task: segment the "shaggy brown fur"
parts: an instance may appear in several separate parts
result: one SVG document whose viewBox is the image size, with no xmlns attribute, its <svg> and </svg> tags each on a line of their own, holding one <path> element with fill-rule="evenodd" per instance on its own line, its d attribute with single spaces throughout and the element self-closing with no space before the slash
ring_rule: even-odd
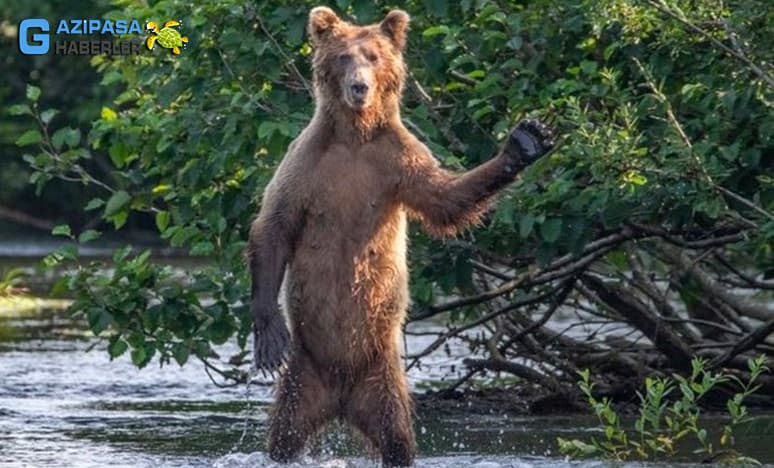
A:
<svg viewBox="0 0 774 468">
<path fill-rule="evenodd" d="M 315 47 L 314 72 L 316 111 L 310 123 L 292 144 L 264 194 L 260 215 L 252 226 L 249 251 L 253 282 L 252 310 L 255 315 L 255 358 L 257 367 L 272 370 L 280 365 L 288 345 L 288 335 L 276 301 L 284 275 L 286 291 L 285 304 L 292 335 L 288 365 L 281 377 L 268 436 L 269 455 L 276 460 L 291 460 L 302 448 L 308 437 L 333 418 L 339 417 L 359 429 L 380 452 L 385 466 L 412 465 L 415 452 L 410 397 L 400 359 L 400 332 L 409 301 L 406 258 L 406 214 L 418 218 L 430 232 L 444 237 L 479 221 L 493 194 L 513 180 L 517 172 L 526 165 L 524 144 L 534 144 L 539 157 L 550 147 L 549 134 L 538 124 L 522 125 L 521 140 L 513 137 L 496 158 L 460 176 L 441 169 L 430 151 L 401 124 L 399 102 L 406 73 L 402 55 L 409 15 L 392 10 L 380 24 L 360 27 L 342 21 L 329 8 L 317 7 L 310 14 L 309 33 Z"/>
</svg>

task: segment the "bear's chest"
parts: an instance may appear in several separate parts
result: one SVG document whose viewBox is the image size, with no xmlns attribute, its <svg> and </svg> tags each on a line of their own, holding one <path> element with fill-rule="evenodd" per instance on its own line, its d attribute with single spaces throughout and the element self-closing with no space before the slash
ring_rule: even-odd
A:
<svg viewBox="0 0 774 468">
<path fill-rule="evenodd" d="M 349 228 L 355 224 L 369 224 L 377 219 L 394 198 L 397 182 L 393 176 L 372 152 L 355 152 L 343 147 L 332 147 L 318 161 L 311 177 L 306 203 L 307 213 L 316 218 L 323 218 L 330 222 L 337 223 L 343 228 Z"/>
</svg>

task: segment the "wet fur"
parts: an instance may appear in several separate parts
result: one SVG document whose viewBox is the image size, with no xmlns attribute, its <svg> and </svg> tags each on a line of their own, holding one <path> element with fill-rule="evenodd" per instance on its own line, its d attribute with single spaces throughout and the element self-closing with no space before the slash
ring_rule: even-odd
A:
<svg viewBox="0 0 774 468">
<path fill-rule="evenodd" d="M 362 27 L 342 22 L 327 8 L 315 8 L 310 15 L 309 32 L 316 49 L 313 61 L 316 107 L 312 121 L 294 141 L 266 189 L 259 215 L 251 229 L 249 253 L 253 278 L 252 307 L 256 322 L 256 365 L 269 369 L 277 368 L 289 346 L 288 364 L 281 376 L 269 429 L 268 446 L 272 459 L 286 461 L 296 456 L 309 438 L 331 419 L 340 418 L 357 428 L 380 452 L 385 466 L 412 465 L 415 451 L 411 401 L 400 359 L 401 328 L 409 304 L 406 231 L 407 215 L 419 219 L 432 234 L 447 237 L 479 221 L 495 193 L 512 181 L 523 165 L 511 143 L 489 162 L 461 175 L 442 170 L 428 149 L 401 124 L 399 102 L 406 73 L 402 55 L 408 16 L 403 12 L 391 12 L 381 24 Z M 364 110 L 354 111 L 340 99 L 339 70 L 333 58 L 341 49 L 361 42 L 379 53 L 375 102 Z M 276 299 L 285 274 L 285 305 L 290 327 L 290 344 Z"/>
</svg>

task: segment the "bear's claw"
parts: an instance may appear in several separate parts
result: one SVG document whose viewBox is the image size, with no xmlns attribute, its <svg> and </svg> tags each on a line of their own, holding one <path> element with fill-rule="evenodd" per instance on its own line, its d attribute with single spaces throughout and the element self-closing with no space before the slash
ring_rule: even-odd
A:
<svg viewBox="0 0 774 468">
<path fill-rule="evenodd" d="M 512 131 L 509 137 L 509 145 L 517 154 L 522 163 L 529 164 L 535 161 L 550 151 L 555 144 L 555 131 L 550 127 L 539 120 L 535 119 L 527 119 L 520 122 Z"/>
<path fill-rule="evenodd" d="M 290 345 L 290 339 L 287 327 L 281 315 L 278 312 L 263 328 L 254 330 L 254 337 L 253 362 L 255 370 L 272 373 L 283 365 L 287 358 Z"/>
</svg>

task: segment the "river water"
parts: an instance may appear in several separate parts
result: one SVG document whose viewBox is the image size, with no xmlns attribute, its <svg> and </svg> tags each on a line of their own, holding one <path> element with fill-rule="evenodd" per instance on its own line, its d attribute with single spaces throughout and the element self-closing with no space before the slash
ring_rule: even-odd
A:
<svg viewBox="0 0 774 468">
<path fill-rule="evenodd" d="M 200 365 L 193 363 L 181 368 L 175 365 L 137 370 L 125 355 L 111 363 L 105 350 L 98 346 L 88 351 L 93 342 L 60 311 L 44 310 L 21 313 L 0 312 L 0 467 L 211 467 L 232 468 L 274 466 L 262 450 L 267 411 L 272 399 L 270 387 L 252 385 L 247 395 L 245 388 L 218 388 L 210 382 Z M 594 420 L 585 416 L 549 417 L 516 417 L 505 415 L 459 415 L 424 410 L 417 415 L 418 467 L 483 467 L 611 466 L 601 462 L 568 462 L 555 453 L 555 437 L 587 437 Z M 369 467 L 378 465 L 372 457 L 363 456 L 355 438 L 340 427 L 332 427 L 294 467 Z M 762 418 L 755 429 L 746 430 L 741 440 L 748 454 L 773 462 L 774 418 Z M 457 353 L 454 349 L 434 364 L 432 360 L 423 367 L 450 370 Z M 422 382 L 422 373 L 416 370 L 410 377 L 415 387 Z M 423 343 L 410 344 L 410 348 L 422 347 Z"/>
<path fill-rule="evenodd" d="M 236 468 L 276 466 L 263 451 L 265 428 L 272 395 L 270 385 L 221 389 L 210 382 L 201 365 L 193 361 L 181 368 L 174 364 L 160 368 L 156 363 L 138 371 L 126 355 L 111 362 L 103 346 L 94 343 L 82 325 L 72 321 L 62 310 L 43 303 L 29 309 L 11 309 L 0 300 L 0 468 L 33 467 L 207 467 Z M 472 468 L 577 466 L 582 467 L 617 466 L 636 467 L 642 464 L 613 465 L 597 461 L 569 462 L 556 453 L 556 437 L 588 439 L 595 431 L 596 422 L 592 416 L 517 416 L 505 414 L 477 414 L 418 406 L 416 429 L 419 455 L 416 467 L 461 467 Z M 379 467 L 374 456 L 365 456 L 357 437 L 335 424 L 308 451 L 293 467 Z M 422 367 L 410 370 L 409 381 L 415 392 L 459 374 L 467 349 L 464 344 L 452 342 L 424 359 Z M 737 433 L 737 445 L 745 454 L 774 464 L 774 416 L 761 416 Z M 39 252 L 11 259 L 2 247 L 8 242 L 0 242 L 0 258 L 5 267 L 32 265 Z M 435 337 L 420 333 L 407 336 L 406 350 L 413 354 L 425 348 Z M 438 324 L 422 323 L 410 325 L 413 332 L 438 330 Z M 45 291 L 51 278 L 37 276 L 38 283 L 30 283 L 34 290 Z M 675 466 L 671 464 L 650 464 L 646 466 Z M 221 355 L 230 355 L 228 348 Z"/>
</svg>

